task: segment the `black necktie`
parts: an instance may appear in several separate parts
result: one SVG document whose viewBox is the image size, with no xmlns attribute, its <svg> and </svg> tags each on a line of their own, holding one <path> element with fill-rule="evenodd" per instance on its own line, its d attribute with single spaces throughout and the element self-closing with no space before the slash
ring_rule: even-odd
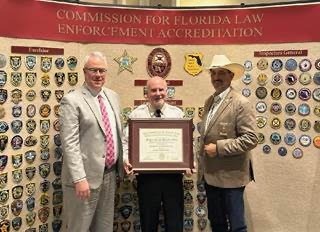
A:
<svg viewBox="0 0 320 232">
<path fill-rule="evenodd" d="M 156 117 L 161 117 L 161 110 L 160 109 L 156 109 L 155 113 L 154 113 Z"/>
</svg>

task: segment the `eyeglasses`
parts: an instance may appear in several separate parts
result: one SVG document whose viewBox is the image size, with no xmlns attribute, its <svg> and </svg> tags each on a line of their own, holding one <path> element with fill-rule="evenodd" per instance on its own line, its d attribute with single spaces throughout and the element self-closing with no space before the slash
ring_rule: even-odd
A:
<svg viewBox="0 0 320 232">
<path fill-rule="evenodd" d="M 99 72 L 101 74 L 105 74 L 107 71 L 107 69 L 101 68 L 85 68 L 85 70 L 87 70 L 93 74 L 97 74 Z"/>
</svg>

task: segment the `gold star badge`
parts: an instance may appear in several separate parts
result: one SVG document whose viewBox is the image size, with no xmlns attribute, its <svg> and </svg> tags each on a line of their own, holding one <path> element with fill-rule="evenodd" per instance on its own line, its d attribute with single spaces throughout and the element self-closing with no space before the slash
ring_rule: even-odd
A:
<svg viewBox="0 0 320 232">
<path fill-rule="evenodd" d="M 118 74 L 125 70 L 127 70 L 132 73 L 133 73 L 132 65 L 136 60 L 137 62 L 137 58 L 135 58 L 131 56 L 130 57 L 125 49 L 124 52 L 120 57 L 114 59 L 119 65 L 119 67 Z"/>
</svg>

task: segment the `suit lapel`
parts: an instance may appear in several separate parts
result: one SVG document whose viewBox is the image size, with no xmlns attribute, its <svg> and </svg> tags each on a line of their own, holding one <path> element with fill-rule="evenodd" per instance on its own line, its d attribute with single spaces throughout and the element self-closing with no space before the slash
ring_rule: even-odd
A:
<svg viewBox="0 0 320 232">
<path fill-rule="evenodd" d="M 104 125 L 103 123 L 101 114 L 94 97 L 86 87 L 82 87 L 82 91 L 85 102 L 88 104 L 92 112 L 97 120 L 99 124 L 99 125 L 104 133 L 105 133 Z"/>
<path fill-rule="evenodd" d="M 216 121 L 219 117 L 221 114 L 225 109 L 231 102 L 232 98 L 232 96 L 231 92 L 232 92 L 231 90 L 229 94 L 228 92 L 228 94 L 222 102 L 216 113 L 215 113 L 213 117 L 209 123 L 206 132 L 205 130 L 205 135 L 209 132 L 211 127 L 212 128 Z"/>
</svg>

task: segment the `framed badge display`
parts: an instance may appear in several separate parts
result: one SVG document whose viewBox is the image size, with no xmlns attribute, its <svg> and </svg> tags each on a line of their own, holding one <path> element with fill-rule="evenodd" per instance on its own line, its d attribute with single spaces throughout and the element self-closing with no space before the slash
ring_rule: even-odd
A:
<svg viewBox="0 0 320 232">
<path fill-rule="evenodd" d="M 133 172 L 184 172 L 185 170 L 193 168 L 193 145 L 192 138 L 193 133 L 192 126 L 193 124 L 192 119 L 149 119 L 128 119 L 129 127 L 129 160 L 132 166 Z"/>
</svg>

